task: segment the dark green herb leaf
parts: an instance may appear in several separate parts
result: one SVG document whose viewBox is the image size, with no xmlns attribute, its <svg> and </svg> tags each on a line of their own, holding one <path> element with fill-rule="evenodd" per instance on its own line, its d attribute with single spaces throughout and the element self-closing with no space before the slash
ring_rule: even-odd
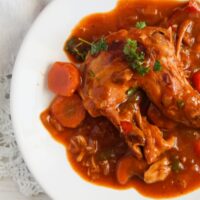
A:
<svg viewBox="0 0 200 200">
<path fill-rule="evenodd" d="M 137 92 L 138 88 L 135 87 L 135 88 L 132 87 L 130 88 L 126 91 L 127 96 L 129 96 L 129 97 L 133 95 Z"/>
<path fill-rule="evenodd" d="M 153 70 L 157 72 L 162 70 L 162 66 L 160 62 L 161 61 L 156 60 L 156 62 L 155 62 Z"/>
<path fill-rule="evenodd" d="M 131 65 L 134 70 L 136 70 L 137 73 L 143 76 L 149 73 L 150 69 L 149 67 L 146 67 L 141 64 L 133 63 L 131 64 L 133 65 Z"/>
<path fill-rule="evenodd" d="M 65 49 L 65 50 L 70 51 L 72 51 L 76 44 L 76 38 L 74 37 L 70 39 L 69 39 L 66 44 Z"/>
<path fill-rule="evenodd" d="M 82 51 L 82 52 L 77 49 L 74 49 L 74 53 L 76 54 L 76 58 L 81 61 L 84 61 L 88 52 Z"/>
<path fill-rule="evenodd" d="M 139 74 L 143 76 L 149 73 L 150 69 L 149 67 L 141 66 L 136 69 L 136 70 Z"/>
<path fill-rule="evenodd" d="M 124 47 L 123 52 L 126 57 L 127 61 L 129 62 L 132 69 L 136 70 L 136 72 L 143 76 L 147 74 L 150 70 L 150 68 L 145 66 L 144 65 L 144 60 L 145 56 L 144 52 L 137 52 L 137 41 L 131 39 L 127 39 L 127 41 Z"/>
<path fill-rule="evenodd" d="M 95 73 L 91 70 L 88 71 L 90 72 L 88 72 L 90 77 L 93 78 L 95 77 Z"/>
<path fill-rule="evenodd" d="M 101 51 L 106 51 L 108 49 L 108 45 L 104 37 L 101 38 L 101 39 L 94 43 L 92 43 L 91 47 L 91 51 L 90 51 L 92 56 L 96 55 Z"/>
<path fill-rule="evenodd" d="M 84 61 L 86 56 L 88 52 L 88 48 L 86 48 L 83 46 L 83 42 L 82 42 L 78 39 L 79 38 L 73 37 L 72 38 L 68 40 L 66 44 L 64 49 L 66 49 L 64 50 L 75 56 L 75 58 L 79 61 Z"/>
<path fill-rule="evenodd" d="M 143 62 L 144 60 L 144 54 L 143 52 L 139 53 L 137 51 L 137 42 L 136 40 L 128 39 L 127 40 L 123 50 L 124 55 L 125 55 L 128 62 L 134 62 L 132 61 L 137 62 L 135 61 L 139 62 Z"/>
<path fill-rule="evenodd" d="M 183 164 L 178 160 L 180 159 L 175 159 L 172 164 L 172 170 L 176 173 L 178 173 L 184 169 L 184 168 Z"/>
<path fill-rule="evenodd" d="M 145 28 L 146 26 L 146 22 L 144 21 L 140 21 L 136 23 L 136 28 L 141 29 Z"/>
<path fill-rule="evenodd" d="M 177 105 L 179 109 L 183 109 L 185 105 L 185 102 L 182 100 L 178 100 L 177 103 Z"/>
</svg>

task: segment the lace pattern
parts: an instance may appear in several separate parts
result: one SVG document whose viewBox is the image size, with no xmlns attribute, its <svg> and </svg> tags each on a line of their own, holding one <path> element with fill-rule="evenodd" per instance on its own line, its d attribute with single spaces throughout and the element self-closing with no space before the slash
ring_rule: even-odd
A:
<svg viewBox="0 0 200 200">
<path fill-rule="evenodd" d="M 41 10 L 50 0 L 14 0 L 2 0 L 0 3 L 0 27 L 4 27 L 10 25 L 10 27 L 5 29 L 1 30 L 0 47 L 0 178 L 4 178 L 9 177 L 13 179 L 18 185 L 20 190 L 24 195 L 28 196 L 33 195 L 37 195 L 43 192 L 39 185 L 38 185 L 27 168 L 19 151 L 17 145 L 12 127 L 10 112 L 10 84 L 12 77 L 12 70 L 17 52 L 20 44 L 25 34 L 31 23 L 37 15 Z"/>
</svg>

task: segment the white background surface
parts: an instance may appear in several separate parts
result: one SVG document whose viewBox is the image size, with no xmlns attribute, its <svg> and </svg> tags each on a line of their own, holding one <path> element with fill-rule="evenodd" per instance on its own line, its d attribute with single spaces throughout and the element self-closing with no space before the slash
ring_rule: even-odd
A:
<svg viewBox="0 0 200 200">
<path fill-rule="evenodd" d="M 40 12 L 51 0 L 0 0 L 0 77 L 11 73 L 18 50 L 25 35 L 34 20 Z M 46 196 L 42 195 L 35 197 L 26 197 L 21 193 L 19 191 L 19 184 L 18 184 L 12 180 L 13 175 L 18 173 L 17 166 L 13 167 L 11 162 L 4 168 L 4 165 L 1 159 L 0 161 L 1 177 L 6 176 L 4 177 L 10 176 L 10 178 L 2 178 L 0 181 L 0 200 L 45 200 L 50 199 Z M 5 93 L 7 89 L 2 87 L 3 85 L 0 84 L 0 110 L 4 109 L 9 112 L 7 109 L 10 105 L 3 105 L 7 102 L 1 98 Z M 6 130 L 7 132 L 3 132 L 3 128 L 0 126 L 0 132 L 2 132 L 0 139 L 1 141 L 5 139 L 3 135 L 5 134 L 9 141 L 9 130 L 10 132 L 10 140 L 13 136 L 12 133 L 12 129 Z M 1 155 L 5 149 L 0 147 Z M 13 153 L 17 153 L 17 149 L 13 148 Z M 7 154 L 9 151 L 12 155 L 11 149 L 7 149 Z M 9 156 L 4 155 L 7 159 Z M 31 190 L 27 193 L 31 194 Z M 1 120 L 4 120 L 1 115 Z M 24 174 L 25 177 L 28 174 Z M 24 181 L 18 181 L 21 183 Z M 13 171 L 8 171 L 6 169 Z"/>
<path fill-rule="evenodd" d="M 19 189 L 15 183 L 10 179 L 5 179 L 1 181 L 0 182 L 0 200 L 47 200 L 51 199 L 49 198 L 45 195 L 41 195 L 34 197 L 27 197 L 25 196 L 19 192 Z"/>
</svg>

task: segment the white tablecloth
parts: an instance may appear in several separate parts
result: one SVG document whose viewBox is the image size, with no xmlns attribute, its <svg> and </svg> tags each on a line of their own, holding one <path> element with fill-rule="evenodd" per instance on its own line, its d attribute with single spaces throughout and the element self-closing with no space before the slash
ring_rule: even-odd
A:
<svg viewBox="0 0 200 200">
<path fill-rule="evenodd" d="M 15 137 L 12 129 L 11 118 L 9 109 L 10 87 L 10 82 L 12 78 L 12 70 L 15 60 L 18 51 L 21 43 L 27 31 L 31 25 L 33 21 L 40 12 L 51 0 L 0 0 L 0 199 L 4 200 L 8 200 L 43 199 L 48 199 L 47 195 L 37 195 L 43 192 L 39 185 L 36 182 L 28 170 L 18 149 L 17 145 L 15 141 Z M 33 195 L 37 197 L 28 197 L 26 198 L 20 195 L 31 196 Z M 16 191 L 16 187 L 22 193 L 20 194 Z"/>
</svg>

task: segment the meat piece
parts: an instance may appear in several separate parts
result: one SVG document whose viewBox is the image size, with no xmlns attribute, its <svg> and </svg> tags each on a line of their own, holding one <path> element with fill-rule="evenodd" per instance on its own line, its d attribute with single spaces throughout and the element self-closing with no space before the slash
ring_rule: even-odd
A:
<svg viewBox="0 0 200 200">
<path fill-rule="evenodd" d="M 120 119 L 117 116 L 117 109 L 119 105 L 127 100 L 126 91 L 131 87 L 139 87 L 143 89 L 149 98 L 165 116 L 175 121 L 191 127 L 200 128 L 200 96 L 198 92 L 192 88 L 192 87 L 186 79 L 182 70 L 182 63 L 177 59 L 174 45 L 172 40 L 171 31 L 166 29 L 151 27 L 147 27 L 147 28 L 140 30 L 134 28 L 129 31 L 124 30 L 111 34 L 107 38 L 110 48 L 107 52 L 103 52 L 94 58 L 89 55 L 86 60 L 85 65 L 84 80 L 82 88 L 80 91 L 82 97 L 84 101 L 85 106 L 89 112 L 93 116 L 105 115 L 106 110 L 106 116 L 118 127 Z M 150 71 L 146 76 L 142 76 L 132 70 L 124 59 L 123 53 L 123 49 L 119 49 L 116 44 L 118 42 L 119 46 L 128 39 L 126 38 L 130 38 L 137 41 L 142 45 L 145 50 L 146 57 L 146 61 L 152 69 Z M 156 72 L 153 70 L 153 66 L 156 60 L 159 60 L 163 68 L 161 72 Z M 116 73 L 123 73 L 121 80 L 116 82 Z M 96 77 L 90 77 L 88 73 L 92 70 Z M 185 105 L 179 106 L 180 101 Z M 115 49 L 112 48 L 113 43 L 115 43 Z"/>
<path fill-rule="evenodd" d="M 162 138 L 162 133 L 159 128 L 155 126 L 150 124 L 146 119 L 143 119 L 143 127 L 144 125 L 143 131 L 145 134 L 146 141 L 144 147 L 144 153 L 146 160 L 148 164 L 154 163 L 158 159 L 161 154 L 170 149 L 176 146 L 176 138 L 174 137 L 172 137 L 166 140 Z"/>
<path fill-rule="evenodd" d="M 200 27 L 200 5 L 198 0 L 190 0 L 188 5 L 185 7 L 177 9 L 172 16 L 168 19 L 167 23 L 162 24 L 162 26 L 167 27 L 172 27 L 174 31 L 178 31 L 175 34 L 177 53 L 177 54 L 181 60 L 184 64 L 183 69 L 186 73 L 187 77 L 189 78 L 191 77 L 191 73 L 195 68 L 195 67 L 199 65 L 199 61 L 200 41 L 199 33 Z M 187 14 L 187 20 L 184 19 Z"/>
<path fill-rule="evenodd" d="M 176 146 L 176 138 L 172 137 L 166 140 L 163 137 L 162 133 L 159 128 L 149 123 L 146 119 L 146 118 L 141 115 L 139 107 L 136 103 L 134 106 L 133 116 L 132 120 L 134 121 L 136 126 L 133 125 L 132 131 L 125 135 L 125 138 L 128 145 L 133 152 L 136 157 L 141 160 L 143 158 L 143 154 L 148 164 L 152 164 L 153 162 L 157 161 L 160 155 L 166 151 Z M 135 130 L 137 129 L 140 131 L 139 133 Z M 141 150 L 141 146 L 143 150 L 142 152 Z"/>
<path fill-rule="evenodd" d="M 144 46 L 149 65 L 151 66 L 151 71 L 145 76 L 141 76 L 134 73 L 134 78 L 138 83 L 138 87 L 142 88 L 146 93 L 149 98 L 158 108 L 162 113 L 162 114 L 175 121 L 186 125 L 192 127 L 196 128 L 200 128 L 200 94 L 195 90 L 192 87 L 186 79 L 182 70 L 182 63 L 177 59 L 173 42 L 171 39 L 171 30 L 157 28 L 148 27 L 142 30 L 137 30 L 133 29 L 128 33 L 129 37 L 136 40 Z M 154 64 L 156 60 L 159 60 L 162 66 L 162 70 L 160 72 L 156 72 L 152 69 Z M 181 101 L 182 105 L 179 105 Z"/>
<path fill-rule="evenodd" d="M 147 115 L 151 122 L 160 128 L 170 130 L 174 129 L 177 125 L 177 123 L 171 120 L 166 117 L 152 104 L 151 103 L 148 109 Z"/>
<path fill-rule="evenodd" d="M 165 180 L 170 173 L 171 172 L 171 168 L 170 163 L 167 157 L 164 158 L 156 162 L 150 166 L 148 170 L 144 173 L 144 181 L 149 184 Z"/>
<path fill-rule="evenodd" d="M 168 29 L 152 27 L 147 27 L 143 29 L 137 29 L 133 28 L 129 30 L 122 30 L 118 32 L 110 34 L 106 38 L 109 47 L 107 51 L 103 51 L 94 57 L 88 54 L 84 64 L 83 77 L 83 82 L 79 92 L 83 100 L 84 106 L 93 117 L 102 116 L 106 117 L 123 133 L 127 143 L 135 156 L 140 160 L 145 158 L 147 163 L 151 164 L 157 161 L 164 152 L 176 146 L 176 138 L 172 138 L 164 139 L 162 133 L 158 127 L 149 123 L 145 117 L 141 115 L 140 106 L 140 102 L 134 96 L 130 97 L 126 92 L 131 88 L 139 88 L 143 90 L 151 101 L 164 116 L 176 122 L 181 123 L 194 128 L 200 128 L 200 94 L 195 90 L 191 86 L 184 76 L 183 65 L 176 55 L 175 45 L 172 38 L 172 29 Z M 145 56 L 145 64 L 149 65 L 150 71 L 144 76 L 140 75 L 136 70 L 131 69 L 130 65 L 127 61 L 123 52 L 124 45 L 129 38 L 138 42 L 139 50 L 144 52 Z M 123 132 L 122 121 L 131 124 L 131 128 L 128 133 Z M 162 67 L 162 71 L 154 71 L 154 65 L 156 61 L 159 61 Z"/>
<path fill-rule="evenodd" d="M 131 177 L 136 176 L 143 179 L 146 183 L 150 184 L 161 181 L 165 180 L 167 178 L 171 171 L 171 167 L 169 159 L 166 157 L 165 157 L 151 165 L 148 169 L 148 167 L 147 163 L 143 160 L 138 160 L 132 156 L 131 155 L 125 156 L 123 158 L 119 160 L 116 173 L 117 173 L 117 179 L 119 183 L 123 185 L 127 183 Z"/>
<path fill-rule="evenodd" d="M 181 59 L 180 58 L 180 54 L 182 45 L 182 41 L 183 42 L 185 38 L 183 37 L 185 37 L 188 30 L 189 28 L 191 33 L 193 22 L 190 20 L 185 20 L 180 26 L 179 28 L 178 35 L 176 50 L 177 54 L 177 58 Z M 192 46 L 192 43 L 191 44 Z"/>
<path fill-rule="evenodd" d="M 133 74 L 132 70 L 128 67 L 126 61 L 124 61 L 119 57 L 120 51 L 116 58 L 116 51 L 114 57 L 112 52 L 116 50 L 113 49 L 109 52 L 102 52 L 97 58 L 88 57 L 85 64 L 86 65 L 86 69 L 84 73 L 83 87 L 80 91 L 81 96 L 83 100 L 85 107 L 88 111 L 93 117 L 100 116 L 102 115 L 106 117 L 120 130 L 122 131 L 121 122 L 128 122 L 132 124 L 132 129 L 130 134 L 126 136 L 126 140 L 129 146 L 132 150 L 135 156 L 139 159 L 144 158 L 140 147 L 144 147 L 145 151 L 145 157 L 148 163 L 151 163 L 157 160 L 160 155 L 166 150 L 172 148 L 175 144 L 175 138 L 171 138 L 169 142 L 164 140 L 162 137 L 161 131 L 152 125 L 151 127 L 148 121 L 142 118 L 138 104 L 133 97 L 129 99 L 126 93 L 130 87 L 134 87 L 138 83 L 133 78 Z M 88 76 L 91 69 L 95 76 L 95 77 Z M 148 143 L 146 146 L 146 133 L 149 135 Z M 117 38 L 124 34 L 124 31 L 120 31 Z M 147 132 L 146 131 L 149 127 L 151 130 Z M 150 139 L 152 140 L 150 143 Z M 134 125 L 133 120 L 135 123 Z"/>
</svg>

